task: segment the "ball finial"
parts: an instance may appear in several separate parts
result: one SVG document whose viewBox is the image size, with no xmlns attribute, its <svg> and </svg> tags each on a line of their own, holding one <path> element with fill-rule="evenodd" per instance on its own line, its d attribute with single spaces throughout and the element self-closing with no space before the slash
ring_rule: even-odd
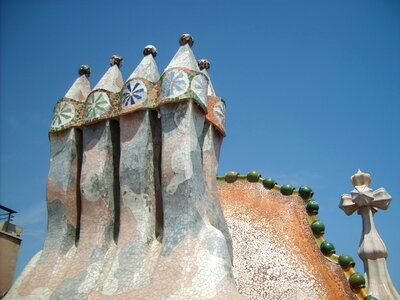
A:
<svg viewBox="0 0 400 300">
<path fill-rule="evenodd" d="M 120 69 L 122 66 L 123 62 L 123 58 L 120 56 L 116 55 L 112 55 L 110 59 L 110 66 L 117 65 Z"/>
<path fill-rule="evenodd" d="M 190 48 L 191 46 L 192 48 L 194 41 L 193 37 L 189 34 L 184 34 L 180 37 L 179 42 L 181 46 L 182 46 L 186 44 L 189 44 Z"/>
<path fill-rule="evenodd" d="M 206 69 L 207 71 L 210 67 L 210 62 L 206 59 L 202 59 L 198 60 L 198 65 L 200 69 L 201 70 Z"/>
<path fill-rule="evenodd" d="M 81 65 L 78 71 L 78 72 L 80 76 L 84 75 L 88 78 L 90 76 L 91 72 L 91 70 L 89 66 L 87 65 Z"/>
<path fill-rule="evenodd" d="M 154 57 L 156 57 L 157 53 L 157 50 L 155 46 L 151 45 L 148 45 L 144 48 L 143 53 L 146 56 L 150 54 Z"/>
</svg>

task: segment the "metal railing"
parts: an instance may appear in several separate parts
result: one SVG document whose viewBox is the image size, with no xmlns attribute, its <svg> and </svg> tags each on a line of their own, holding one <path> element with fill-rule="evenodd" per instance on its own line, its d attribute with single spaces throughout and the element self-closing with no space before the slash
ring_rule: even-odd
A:
<svg viewBox="0 0 400 300">
<path fill-rule="evenodd" d="M 2 205 L 0 205 L 0 221 L 5 221 L 6 225 L 5 230 L 3 231 L 8 232 L 8 229 L 9 225 L 13 219 L 14 215 L 13 214 L 17 213 L 17 212 L 13 210 Z"/>
</svg>

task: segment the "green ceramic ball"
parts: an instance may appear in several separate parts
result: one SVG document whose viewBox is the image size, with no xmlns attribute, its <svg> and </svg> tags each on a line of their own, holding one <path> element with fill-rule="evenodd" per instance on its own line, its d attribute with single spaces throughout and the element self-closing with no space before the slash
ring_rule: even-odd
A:
<svg viewBox="0 0 400 300">
<path fill-rule="evenodd" d="M 324 223 L 319 220 L 316 220 L 311 224 L 311 228 L 314 234 L 317 235 L 321 235 L 325 234 L 325 227 Z"/>
<path fill-rule="evenodd" d="M 314 215 L 318 214 L 319 210 L 319 206 L 317 202 L 312 199 L 306 203 L 306 210 L 308 214 Z"/>
<path fill-rule="evenodd" d="M 311 188 L 307 186 L 301 186 L 299 189 L 299 195 L 305 200 L 307 200 L 313 196 L 313 192 Z"/>
<path fill-rule="evenodd" d="M 261 176 L 260 173 L 259 173 L 255 171 L 252 171 L 247 174 L 247 180 L 250 182 L 254 182 L 252 183 L 258 182 Z"/>
<path fill-rule="evenodd" d="M 332 243 L 325 241 L 321 243 L 320 248 L 321 251 L 325 256 L 333 254 L 336 252 L 335 249 L 334 245 Z"/>
<path fill-rule="evenodd" d="M 293 186 L 289 184 L 284 184 L 286 185 L 282 185 L 280 189 L 280 192 L 284 195 L 289 196 L 287 195 L 292 195 L 293 191 L 294 191 L 294 187 Z"/>
<path fill-rule="evenodd" d="M 356 289 L 365 288 L 365 279 L 362 275 L 358 273 L 355 273 L 351 275 L 349 279 L 349 282 L 352 289 Z"/>
<path fill-rule="evenodd" d="M 265 178 L 263 181 L 263 186 L 268 189 L 270 189 L 275 188 L 273 187 L 277 184 L 275 180 L 276 179 L 271 178 Z"/>
<path fill-rule="evenodd" d="M 340 255 L 338 261 L 338 262 L 341 267 L 346 269 L 347 268 L 353 267 L 354 269 L 355 263 L 355 262 L 353 258 L 351 256 L 347 255 Z"/>
<path fill-rule="evenodd" d="M 236 181 L 238 177 L 239 174 L 237 172 L 231 171 L 225 174 L 225 181 L 228 183 L 232 183 Z"/>
</svg>

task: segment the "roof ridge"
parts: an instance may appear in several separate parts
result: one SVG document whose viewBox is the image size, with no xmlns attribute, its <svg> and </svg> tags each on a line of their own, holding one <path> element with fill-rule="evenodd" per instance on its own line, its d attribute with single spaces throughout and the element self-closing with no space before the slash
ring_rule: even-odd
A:
<svg viewBox="0 0 400 300">
<path fill-rule="evenodd" d="M 354 270 L 355 263 L 352 257 L 348 255 L 337 255 L 334 245 L 324 239 L 323 235 L 325 232 L 325 226 L 316 216 L 319 211 L 319 204 L 312 198 L 314 194 L 311 188 L 307 186 L 302 186 L 297 190 L 291 184 L 286 184 L 279 186 L 275 180 L 270 177 L 264 179 L 258 171 L 250 171 L 245 175 L 241 175 L 237 172 L 231 171 L 222 176 L 216 176 L 217 182 L 225 182 L 229 184 L 238 181 L 246 181 L 253 183 L 263 184 L 266 189 L 279 192 L 285 196 L 299 196 L 303 199 L 308 216 L 307 218 L 315 240 L 325 258 L 334 263 L 340 265 L 349 284 L 358 299 L 369 299 L 365 287 L 365 277 Z"/>
</svg>

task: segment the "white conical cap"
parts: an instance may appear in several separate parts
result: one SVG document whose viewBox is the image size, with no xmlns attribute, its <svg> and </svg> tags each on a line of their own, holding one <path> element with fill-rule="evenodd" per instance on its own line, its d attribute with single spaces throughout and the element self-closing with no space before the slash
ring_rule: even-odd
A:
<svg viewBox="0 0 400 300">
<path fill-rule="evenodd" d="M 149 54 L 144 57 L 140 63 L 129 77 L 128 81 L 133 78 L 137 78 L 138 77 L 143 78 L 150 81 L 151 82 L 157 82 L 160 78 L 160 76 L 157 65 L 154 58 L 153 59 L 153 55 Z"/>
<path fill-rule="evenodd" d="M 201 72 L 207 77 L 208 81 L 207 97 L 208 96 L 216 96 L 215 91 L 212 84 L 210 77 L 210 76 L 207 70 L 210 68 L 210 62 L 206 59 L 203 58 L 198 61 L 198 65 Z"/>
<path fill-rule="evenodd" d="M 117 64 L 111 66 L 110 67 L 97 84 L 93 89 L 94 90 L 98 89 L 102 89 L 115 93 L 119 92 L 122 88 L 124 83 L 123 82 L 122 75 L 119 68 Z"/>
<path fill-rule="evenodd" d="M 86 99 L 91 90 L 90 85 L 90 83 L 87 77 L 87 75 L 81 75 L 81 76 L 77 78 L 73 84 L 65 95 L 66 98 L 69 98 L 79 102 L 85 102 Z"/>
<path fill-rule="evenodd" d="M 207 69 L 202 69 L 201 71 L 208 79 L 208 87 L 207 96 L 216 96 L 214 88 L 212 83 L 208 72 Z"/>
<path fill-rule="evenodd" d="M 184 44 L 186 45 L 181 46 L 165 70 L 172 68 L 180 67 L 185 68 L 196 71 L 200 71 L 196 60 L 193 52 L 189 44 Z"/>
</svg>

